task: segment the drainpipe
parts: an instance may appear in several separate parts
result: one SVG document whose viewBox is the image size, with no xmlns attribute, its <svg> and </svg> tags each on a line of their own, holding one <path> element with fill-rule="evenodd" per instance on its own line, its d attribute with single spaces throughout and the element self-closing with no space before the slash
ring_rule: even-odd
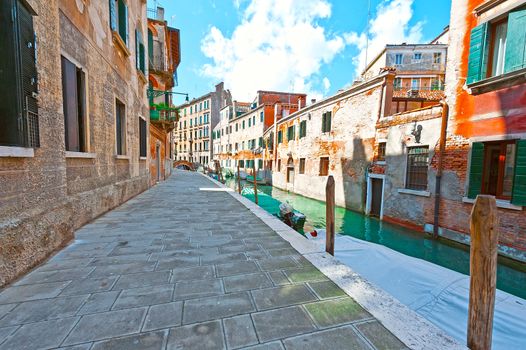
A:
<svg viewBox="0 0 526 350">
<path fill-rule="evenodd" d="M 439 234 L 439 222 L 440 202 L 441 184 L 443 163 L 443 159 L 445 151 L 447 132 L 447 126 L 449 110 L 449 106 L 445 100 L 441 101 L 442 109 L 441 131 L 440 135 L 439 152 L 438 164 L 436 176 L 435 191 L 434 219 L 433 228 L 433 238 L 438 238 Z"/>
</svg>

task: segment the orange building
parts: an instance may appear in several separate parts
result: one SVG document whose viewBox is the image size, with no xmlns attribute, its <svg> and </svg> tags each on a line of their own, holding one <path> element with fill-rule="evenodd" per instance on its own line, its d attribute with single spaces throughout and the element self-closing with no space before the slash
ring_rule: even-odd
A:
<svg viewBox="0 0 526 350">
<path fill-rule="evenodd" d="M 502 1 L 464 0 L 453 0 L 451 14 L 449 55 L 446 79 L 446 93 L 449 110 L 447 141 L 443 158 L 442 188 L 437 219 L 432 218 L 433 211 L 429 211 L 428 222 L 438 224 L 441 235 L 461 241 L 469 241 L 469 215 L 477 194 L 488 194 L 497 197 L 500 252 L 521 260 L 526 260 L 526 215 L 524 211 L 526 203 L 526 8 L 523 1 L 515 0 Z M 437 159 L 433 159 L 433 166 L 437 166 Z"/>
<path fill-rule="evenodd" d="M 148 92 L 150 105 L 149 151 L 150 157 L 150 185 L 165 179 L 171 174 L 173 141 L 172 131 L 175 127 L 178 117 L 178 113 L 173 103 L 171 90 L 176 85 L 177 69 L 181 59 L 180 50 L 180 34 L 178 29 L 169 27 L 164 18 L 164 8 L 158 7 L 153 10 L 148 10 L 148 42 L 149 64 L 149 88 Z"/>
</svg>

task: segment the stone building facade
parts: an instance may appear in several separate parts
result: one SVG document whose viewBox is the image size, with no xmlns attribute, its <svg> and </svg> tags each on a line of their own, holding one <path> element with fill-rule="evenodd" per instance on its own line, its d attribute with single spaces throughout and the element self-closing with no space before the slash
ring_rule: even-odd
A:
<svg viewBox="0 0 526 350">
<path fill-rule="evenodd" d="M 148 187 L 149 176 L 147 160 L 140 155 L 140 147 L 148 141 L 140 136 L 140 119 L 148 117 L 146 81 L 141 78 L 137 68 L 133 34 L 137 28 L 145 35 L 146 21 L 146 2 L 139 0 L 129 0 L 122 4 L 105 1 L 33 0 L 2 0 L 2 15 L 16 11 L 18 19 L 23 21 L 10 26 L 10 19 L 2 19 L 5 42 L 18 44 L 1 48 L 5 56 L 22 54 L 23 58 L 20 76 L 3 76 L 14 73 L 1 66 L 3 86 L 11 91 L 12 101 L 20 101 L 20 105 L 9 105 L 9 98 L 1 109 L 0 174 L 0 286 L 4 285 L 48 257 L 53 251 L 67 243 L 73 236 L 74 230 L 110 209 L 143 191 Z M 16 119 L 15 115 L 27 122 L 28 127 L 18 128 L 9 122 Z M 119 23 L 119 10 L 127 12 L 126 23 Z M 24 45 L 15 41 L 19 34 Z"/>
<path fill-rule="evenodd" d="M 217 84 L 214 91 L 197 98 L 178 106 L 180 117 L 179 121 L 176 126 L 175 137 L 175 149 L 177 161 L 187 161 L 200 165 L 208 166 L 213 159 L 212 134 L 213 128 L 219 123 L 220 117 L 220 112 L 224 107 L 232 104 L 232 98 L 230 92 L 224 89 L 224 82 Z"/>
</svg>

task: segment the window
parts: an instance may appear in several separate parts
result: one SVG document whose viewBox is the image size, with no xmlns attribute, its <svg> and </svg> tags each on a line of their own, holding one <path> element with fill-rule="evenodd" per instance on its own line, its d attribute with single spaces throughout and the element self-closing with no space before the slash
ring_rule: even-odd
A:
<svg viewBox="0 0 526 350">
<path fill-rule="evenodd" d="M 262 110 L 260 113 L 260 122 L 263 122 L 264 120 L 264 113 Z"/>
<path fill-rule="evenodd" d="M 278 136 L 278 144 L 282 143 L 283 139 L 283 135 L 282 130 L 279 130 L 278 133 L 277 138 Z"/>
<path fill-rule="evenodd" d="M 403 61 L 403 54 L 400 53 L 395 55 L 395 65 L 402 65 Z"/>
<path fill-rule="evenodd" d="M 238 130 L 238 123 L 236 123 L 235 128 L 236 133 Z"/>
<path fill-rule="evenodd" d="M 263 161 L 262 159 L 258 159 L 258 169 L 262 169 L 263 167 Z"/>
<path fill-rule="evenodd" d="M 255 126 L 256 121 L 255 116 L 255 114 L 252 118 L 252 124 Z"/>
<path fill-rule="evenodd" d="M 377 156 L 377 160 L 380 161 L 385 161 L 386 149 L 386 142 L 379 142 L 378 144 L 378 148 L 377 152 L 378 152 Z"/>
<path fill-rule="evenodd" d="M 259 137 L 258 142 L 258 147 L 263 147 L 263 137 Z"/>
<path fill-rule="evenodd" d="M 419 90 L 420 88 L 420 79 L 415 78 L 413 79 L 412 80 L 411 85 L 411 89 L 414 90 Z"/>
<path fill-rule="evenodd" d="M 62 55 L 61 60 L 62 76 L 63 98 L 63 107 L 65 126 L 65 141 L 66 151 L 83 152 L 87 152 L 86 135 L 87 131 L 86 110 L 85 73 Z"/>
<path fill-rule="evenodd" d="M 327 176 L 329 172 L 329 157 L 322 157 L 320 158 L 319 171 L 319 175 L 322 176 Z"/>
<path fill-rule="evenodd" d="M 33 18 L 35 14 L 31 8 L 26 6 L 26 2 L 18 0 L 10 1 L 0 1 L 0 38 L 0 49 L 2 53 L 0 60 L 0 95 L 2 99 L 0 106 L 0 146 L 40 147 L 38 121 L 38 112 L 36 96 L 37 92 L 37 77 L 35 43 L 35 36 L 33 28 Z"/>
<path fill-rule="evenodd" d="M 468 197 L 474 199 L 479 194 L 487 194 L 496 196 L 497 198 L 511 200 L 511 203 L 517 205 L 526 205 L 526 167 L 522 166 L 526 163 L 526 140 L 509 140 L 505 141 L 485 142 L 473 143 L 470 169 Z"/>
<path fill-rule="evenodd" d="M 277 164 L 277 170 L 278 172 L 281 171 L 281 159 L 278 159 Z"/>
<path fill-rule="evenodd" d="M 110 24 L 111 28 L 114 32 L 118 33 L 124 44 L 128 46 L 129 41 L 128 18 L 128 8 L 124 0 L 109 0 L 110 8 Z"/>
<path fill-rule="evenodd" d="M 322 118 L 322 133 L 330 132 L 331 130 L 331 120 L 332 114 L 329 110 L 328 112 L 323 113 Z"/>
<path fill-rule="evenodd" d="M 304 174 L 305 172 L 305 158 L 300 158 L 299 163 L 299 174 Z"/>
<path fill-rule="evenodd" d="M 295 127 L 293 126 L 289 126 L 287 130 L 287 140 L 290 141 L 294 140 L 295 136 Z"/>
<path fill-rule="evenodd" d="M 525 43 L 526 29 L 526 8 L 522 7 L 514 10 L 508 13 L 507 17 L 496 21 L 483 23 L 471 30 L 470 45 L 468 63 L 467 84 L 471 84 L 489 77 L 496 76 L 522 69 L 526 67 Z"/>
<path fill-rule="evenodd" d="M 413 59 L 416 61 L 420 61 L 422 58 L 422 54 L 420 53 L 414 53 Z"/>
<path fill-rule="evenodd" d="M 300 122 L 300 126 L 299 137 L 300 139 L 304 137 L 306 137 L 307 122 L 308 121 L 304 120 Z"/>
<path fill-rule="evenodd" d="M 199 118 L 199 124 L 202 125 L 203 123 L 203 118 L 201 115 Z"/>
<path fill-rule="evenodd" d="M 406 183 L 406 189 L 419 190 L 426 190 L 427 188 L 428 159 L 429 147 L 428 146 L 419 146 L 415 147 L 409 147 L 408 150 L 407 162 Z"/>
<path fill-rule="evenodd" d="M 146 64 L 145 47 L 141 29 L 140 31 L 138 27 L 135 31 L 135 44 L 136 50 L 135 54 L 136 62 L 136 68 L 141 72 L 146 75 Z"/>
<path fill-rule="evenodd" d="M 441 64 L 442 58 L 442 53 L 440 52 L 436 52 L 438 53 L 433 53 L 433 63 L 437 64 Z"/>
<path fill-rule="evenodd" d="M 243 119 L 242 125 L 242 129 L 245 129 L 245 122 Z"/>
<path fill-rule="evenodd" d="M 118 100 L 116 100 L 116 149 L 117 155 L 126 155 L 126 124 L 125 109 L 125 105 Z"/>
<path fill-rule="evenodd" d="M 402 86 L 402 82 L 401 78 L 395 78 L 393 84 L 393 88 L 396 90 L 400 90 Z"/>
<path fill-rule="evenodd" d="M 139 129 L 140 157 L 147 157 L 147 125 L 145 120 L 140 117 L 139 118 Z"/>
<path fill-rule="evenodd" d="M 251 118 L 249 118 L 248 121 L 248 127 L 251 127 Z"/>
<path fill-rule="evenodd" d="M 507 19 L 493 24 L 490 29 L 490 57 L 489 68 L 490 68 L 488 76 L 496 76 L 500 75 L 504 73 L 504 65 L 506 52 L 507 36 L 507 28 L 508 26 Z"/>
</svg>

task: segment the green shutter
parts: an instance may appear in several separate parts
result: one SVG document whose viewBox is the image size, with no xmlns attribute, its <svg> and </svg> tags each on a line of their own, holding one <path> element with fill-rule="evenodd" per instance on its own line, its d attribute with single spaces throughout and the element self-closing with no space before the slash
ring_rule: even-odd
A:
<svg viewBox="0 0 526 350">
<path fill-rule="evenodd" d="M 322 116 L 322 133 L 326 132 L 326 113 L 323 113 Z"/>
<path fill-rule="evenodd" d="M 484 152 L 484 143 L 478 142 L 472 144 L 471 163 L 470 169 L 469 180 L 468 198 L 475 199 L 477 195 L 481 193 L 482 185 L 483 170 Z"/>
<path fill-rule="evenodd" d="M 115 0 L 109 0 L 109 4 L 110 20 L 110 26 L 111 30 L 116 31 L 117 29 L 117 15 L 115 3 Z"/>
<path fill-rule="evenodd" d="M 327 112 L 327 127 L 326 125 L 327 132 L 330 132 L 331 131 L 332 123 L 332 112 Z"/>
<path fill-rule="evenodd" d="M 509 12 L 506 44 L 506 48 L 504 72 L 506 73 L 521 69 L 526 67 L 526 8 L 524 8 Z"/>
<path fill-rule="evenodd" d="M 516 158 L 515 167 L 514 182 L 512 194 L 512 198 L 511 203 L 515 205 L 526 206 L 526 140 L 517 141 L 516 148 Z"/>
<path fill-rule="evenodd" d="M 128 10 L 123 0 L 118 0 L 118 6 L 119 28 L 119 34 L 126 45 L 128 45 Z"/>
<path fill-rule="evenodd" d="M 486 77 L 488 53 L 489 49 L 488 40 L 488 23 L 484 23 L 472 29 L 470 40 L 470 47 L 468 61 L 468 70 L 466 82 L 469 84 L 476 82 L 485 78 Z"/>
<path fill-rule="evenodd" d="M 136 28 L 135 33 L 135 49 L 136 67 L 139 71 L 140 69 L 140 60 L 139 51 L 140 51 L 139 44 L 140 46 L 139 39 L 139 32 Z"/>
<path fill-rule="evenodd" d="M 282 131 L 280 131 L 282 130 L 278 131 L 278 144 L 281 143 L 282 143 Z"/>
</svg>

